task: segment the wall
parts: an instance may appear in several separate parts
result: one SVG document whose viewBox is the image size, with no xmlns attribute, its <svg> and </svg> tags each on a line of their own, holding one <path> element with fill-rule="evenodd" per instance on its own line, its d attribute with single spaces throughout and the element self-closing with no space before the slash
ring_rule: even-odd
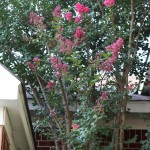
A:
<svg viewBox="0 0 150 150">
<path fill-rule="evenodd" d="M 47 140 L 49 139 L 45 136 L 41 134 L 37 133 L 35 133 L 35 137 L 36 141 L 37 150 L 55 150 L 54 146 L 54 142 L 50 140 Z"/>
<path fill-rule="evenodd" d="M 125 141 L 129 140 L 127 139 L 131 139 L 134 138 L 137 134 L 137 140 L 133 143 L 128 144 L 124 144 L 124 150 L 141 150 L 141 146 L 140 141 L 142 140 L 146 140 L 146 136 L 145 135 L 147 131 L 148 130 L 133 129 L 129 129 L 131 130 L 126 130 L 125 133 Z M 48 138 L 40 134 L 36 133 L 35 132 L 35 136 L 36 142 L 37 150 L 55 150 L 54 146 L 54 142 L 50 140 L 48 140 Z M 111 141 L 111 137 L 106 137 L 102 136 L 101 138 L 102 138 L 104 142 L 103 145 L 108 145 Z"/>
<path fill-rule="evenodd" d="M 9 144 L 6 132 L 5 133 L 5 129 L 4 126 L 0 125 L 0 150 L 9 150 Z"/>
<path fill-rule="evenodd" d="M 125 133 L 125 137 L 124 135 L 125 141 L 126 141 L 135 137 L 136 135 L 137 137 L 137 138 L 135 142 L 133 143 L 128 144 L 124 144 L 124 150 L 141 150 L 141 146 L 142 146 L 140 142 L 140 141 L 145 140 L 146 140 L 146 136 L 145 135 L 147 131 L 148 130 L 133 129 L 129 129 L 131 130 L 126 130 Z M 107 137 L 103 136 L 100 138 L 102 138 L 104 142 L 103 145 L 108 145 L 111 141 L 111 137 Z"/>
</svg>

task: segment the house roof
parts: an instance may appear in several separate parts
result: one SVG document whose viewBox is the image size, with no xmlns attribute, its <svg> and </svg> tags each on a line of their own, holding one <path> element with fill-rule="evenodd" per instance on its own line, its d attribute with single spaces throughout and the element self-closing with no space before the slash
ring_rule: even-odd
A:
<svg viewBox="0 0 150 150">
<path fill-rule="evenodd" d="M 150 96 L 146 96 L 137 94 L 132 94 L 131 97 L 132 95 L 132 100 L 135 101 L 150 101 Z"/>
<path fill-rule="evenodd" d="M 31 120 L 29 113 L 29 109 L 27 103 L 26 94 L 25 94 L 23 86 L 21 80 L 11 72 L 3 65 L 0 62 L 0 92 L 0 106 L 4 107 L 7 109 L 9 118 L 11 123 L 12 129 L 12 135 L 15 141 L 17 149 L 18 148 L 24 150 L 26 150 L 27 147 L 24 146 L 27 142 L 29 147 L 28 149 L 33 150 L 35 149 L 35 142 L 33 134 L 33 130 Z"/>
</svg>

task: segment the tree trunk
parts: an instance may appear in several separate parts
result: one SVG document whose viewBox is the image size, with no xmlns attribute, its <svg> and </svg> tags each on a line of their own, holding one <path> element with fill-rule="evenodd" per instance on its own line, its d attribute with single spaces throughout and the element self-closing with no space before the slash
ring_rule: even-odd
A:
<svg viewBox="0 0 150 150">
<path fill-rule="evenodd" d="M 68 150 L 71 150 L 71 148 L 69 136 L 71 129 L 71 118 L 70 114 L 68 101 L 64 88 L 63 84 L 61 79 L 59 79 L 60 86 L 62 95 L 63 105 L 65 113 L 65 119 L 66 127 L 67 137 L 68 135 L 67 146 Z"/>
<path fill-rule="evenodd" d="M 127 99 L 123 100 L 123 103 L 121 107 L 121 113 L 120 120 L 121 118 L 120 127 L 120 135 L 119 138 L 120 136 L 119 143 L 119 150 L 123 150 L 124 140 L 124 130 L 125 126 L 126 112 L 126 100 Z"/>
</svg>

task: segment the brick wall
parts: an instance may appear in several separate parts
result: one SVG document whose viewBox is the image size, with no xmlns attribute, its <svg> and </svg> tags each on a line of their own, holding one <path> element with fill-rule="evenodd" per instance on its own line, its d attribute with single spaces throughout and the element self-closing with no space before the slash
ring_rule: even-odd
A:
<svg viewBox="0 0 150 150">
<path fill-rule="evenodd" d="M 131 129 L 133 130 L 127 130 L 125 133 L 125 140 L 131 139 L 132 138 L 136 135 L 137 135 L 137 139 L 136 142 L 129 144 L 125 144 L 124 148 L 126 149 L 124 150 L 141 150 L 141 146 L 140 141 L 142 140 L 146 140 L 146 136 L 145 135 L 147 131 L 148 130 L 137 130 Z"/>
<path fill-rule="evenodd" d="M 142 146 L 140 142 L 142 140 L 146 140 L 146 136 L 145 135 L 147 131 L 148 130 L 141 130 L 129 129 L 131 130 L 126 130 L 125 133 L 125 138 L 124 136 L 125 140 L 126 141 L 133 138 L 137 135 L 137 139 L 134 143 L 128 144 L 124 144 L 124 150 L 141 150 L 141 146 Z M 111 137 L 107 137 L 103 136 L 101 137 L 104 142 L 103 145 L 108 145 L 111 141 Z"/>
<path fill-rule="evenodd" d="M 35 137 L 36 141 L 37 150 L 55 150 L 54 146 L 54 142 L 50 140 L 45 136 L 41 134 L 37 133 L 35 133 Z"/>
<path fill-rule="evenodd" d="M 131 139 L 137 135 L 137 139 L 136 142 L 129 144 L 124 144 L 124 150 L 140 150 L 141 148 L 141 146 L 140 141 L 142 140 L 146 140 L 146 136 L 145 135 L 147 131 L 148 130 L 136 130 L 132 129 L 130 130 L 126 130 L 125 133 L 125 141 L 129 139 Z M 36 141 L 37 150 L 55 150 L 54 146 L 54 142 L 50 140 L 45 136 L 42 135 L 38 133 L 35 133 L 35 137 Z M 108 145 L 111 141 L 111 137 L 103 137 L 105 136 L 102 137 L 104 142 L 103 145 Z M 61 148 L 59 149 L 61 150 Z"/>
</svg>

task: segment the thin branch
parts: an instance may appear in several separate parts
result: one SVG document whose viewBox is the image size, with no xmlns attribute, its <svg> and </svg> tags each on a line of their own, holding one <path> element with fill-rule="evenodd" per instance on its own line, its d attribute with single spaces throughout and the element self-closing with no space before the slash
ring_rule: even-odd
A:
<svg viewBox="0 0 150 150">
<path fill-rule="evenodd" d="M 143 23 L 144 25 L 144 20 L 147 15 L 146 13 L 140 23 L 140 26 L 137 36 L 135 47 L 136 50 L 133 55 L 133 58 L 135 58 L 138 47 L 138 41 L 139 43 L 140 34 L 142 29 Z"/>
<path fill-rule="evenodd" d="M 50 50 L 48 44 L 46 44 L 46 47 L 48 51 L 48 54 L 50 54 Z"/>
<path fill-rule="evenodd" d="M 128 49 L 129 47 L 128 52 L 128 58 L 130 58 L 131 51 L 132 45 L 132 40 L 133 30 L 134 16 L 134 12 L 133 1 L 135 0 L 131 0 L 131 18 L 130 29 L 129 42 Z"/>
<path fill-rule="evenodd" d="M 65 93 L 64 87 L 62 81 L 62 80 L 60 77 L 58 81 L 59 81 L 59 82 L 62 95 L 63 105 L 65 113 L 65 119 L 66 125 L 67 135 L 69 136 L 71 128 L 71 118 L 69 110 L 68 101 L 67 97 Z M 71 150 L 70 139 L 68 139 L 67 146 L 68 150 Z"/>
<path fill-rule="evenodd" d="M 52 109 L 48 103 L 47 100 L 46 93 L 45 95 L 44 89 L 40 81 L 40 79 L 39 79 L 37 74 L 35 72 L 35 75 L 37 79 L 39 84 L 44 98 L 46 103 L 46 108 L 47 106 L 48 111 L 52 110 Z M 59 129 L 59 130 L 62 134 L 62 131 L 60 125 L 57 120 L 57 117 L 54 116 L 53 118 L 56 124 Z M 50 114 L 49 117 L 51 117 Z"/>
<path fill-rule="evenodd" d="M 40 106 L 43 106 L 42 102 L 38 96 L 37 92 L 36 91 L 33 87 L 29 81 L 29 84 L 33 93 L 35 99 L 37 104 Z"/>
<path fill-rule="evenodd" d="M 104 13 L 103 8 L 99 0 L 97 0 L 100 10 L 102 14 L 103 17 L 104 15 Z"/>
<path fill-rule="evenodd" d="M 63 104 L 66 116 L 66 119 L 67 131 L 69 134 L 71 127 L 71 121 L 69 109 L 67 96 L 66 96 L 62 81 L 63 80 L 59 79 L 60 86 L 63 100 Z"/>
<path fill-rule="evenodd" d="M 47 108 L 50 110 L 51 110 L 50 106 L 48 105 L 47 100 L 46 93 L 45 95 L 44 89 L 37 74 L 36 72 L 35 75 L 40 86 L 42 93 L 43 96 L 45 100 Z"/>
</svg>

